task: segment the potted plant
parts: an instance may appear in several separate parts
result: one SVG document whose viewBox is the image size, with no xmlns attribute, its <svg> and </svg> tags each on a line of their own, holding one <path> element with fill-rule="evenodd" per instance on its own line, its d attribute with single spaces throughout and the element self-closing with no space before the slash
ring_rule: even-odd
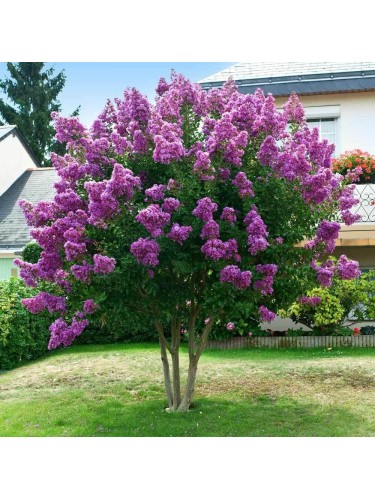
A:
<svg viewBox="0 0 375 500">
<path fill-rule="evenodd" d="M 349 174 L 354 174 L 353 178 L 352 182 L 359 184 L 364 184 L 375 183 L 375 156 L 367 152 L 364 152 L 359 149 L 355 149 L 357 150 L 347 151 L 336 158 L 332 160 L 332 170 L 336 173 L 346 176 Z M 358 172 L 359 176 L 354 173 Z"/>
</svg>

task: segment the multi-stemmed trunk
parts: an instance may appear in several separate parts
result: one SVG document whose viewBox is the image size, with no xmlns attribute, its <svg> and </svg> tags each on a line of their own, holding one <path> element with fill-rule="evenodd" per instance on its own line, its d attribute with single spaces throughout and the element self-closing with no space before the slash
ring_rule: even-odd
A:
<svg viewBox="0 0 375 500">
<path fill-rule="evenodd" d="M 198 362 L 207 342 L 208 336 L 213 324 L 213 317 L 208 320 L 201 334 L 198 339 L 195 333 L 196 322 L 199 312 L 198 306 L 192 306 L 188 322 L 189 350 L 189 363 L 187 379 L 184 395 L 181 394 L 180 363 L 181 319 L 176 317 L 171 319 L 171 343 L 167 340 L 162 323 L 157 320 L 155 324 L 159 334 L 159 339 L 163 369 L 165 388 L 168 404 L 170 411 L 187 411 L 190 406 L 194 392 Z M 170 368 L 169 355 L 171 360 L 172 370 Z"/>
</svg>

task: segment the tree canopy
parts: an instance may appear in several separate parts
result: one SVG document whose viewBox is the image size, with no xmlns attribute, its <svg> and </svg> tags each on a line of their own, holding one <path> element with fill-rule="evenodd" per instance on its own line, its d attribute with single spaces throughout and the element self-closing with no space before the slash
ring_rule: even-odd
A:
<svg viewBox="0 0 375 500">
<path fill-rule="evenodd" d="M 0 80 L 0 90 L 5 94 L 5 98 L 0 98 L 0 124 L 17 125 L 20 132 L 27 142 L 42 167 L 49 164 L 50 153 L 54 151 L 63 154 L 65 147 L 54 140 L 55 132 L 51 117 L 51 112 L 61 112 L 61 105 L 58 97 L 66 82 L 66 76 L 63 70 L 54 76 L 55 71 L 53 67 L 47 69 L 44 62 L 21 62 L 6 64 L 10 76 Z M 77 110 L 72 114 L 77 114 Z"/>
<path fill-rule="evenodd" d="M 317 260 L 332 251 L 340 228 L 339 216 L 349 225 L 357 219 L 349 210 L 357 203 L 353 198 L 353 187 L 340 175 L 331 171 L 332 144 L 319 140 L 318 129 L 310 130 L 305 120 L 303 109 L 296 95 L 292 95 L 281 110 L 276 109 L 272 95 L 265 96 L 260 89 L 251 95 L 240 94 L 231 80 L 221 88 L 206 92 L 180 75 L 173 74 L 170 84 L 161 79 L 157 88 L 158 97 L 154 106 L 135 89 L 126 89 L 123 98 L 108 103 L 90 129 L 85 129 L 77 118 L 64 118 L 54 113 L 57 140 L 68 145 L 65 156 L 52 155 L 52 162 L 60 177 L 53 202 L 23 203 L 23 209 L 33 237 L 43 250 L 37 263 L 16 261 L 27 284 L 35 287 L 47 282 L 55 287 L 23 302 L 33 314 L 46 309 L 56 316 L 50 328 L 51 336 L 49 347 L 68 346 L 88 326 L 91 315 L 99 314 L 109 301 L 119 315 L 131 314 L 149 318 L 159 334 L 168 405 L 173 410 L 188 410 L 193 393 L 198 361 L 214 324 L 235 330 L 237 322 L 271 321 L 279 308 L 285 308 L 314 285 L 329 286 L 335 274 L 348 279 L 359 275 L 358 264 L 343 258 L 338 269 L 331 261 Z M 180 384 L 179 349 L 182 334 L 186 334 L 189 342 L 189 368 L 186 392 L 182 396 Z"/>
</svg>

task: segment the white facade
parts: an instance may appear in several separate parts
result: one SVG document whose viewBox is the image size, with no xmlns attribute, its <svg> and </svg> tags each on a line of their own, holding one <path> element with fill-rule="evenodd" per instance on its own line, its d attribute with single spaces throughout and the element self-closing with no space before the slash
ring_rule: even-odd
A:
<svg viewBox="0 0 375 500">
<path fill-rule="evenodd" d="M 334 94 L 299 96 L 301 102 L 305 110 L 307 120 L 324 119 L 334 118 L 336 125 L 336 147 L 335 156 L 350 150 L 359 149 L 375 155 L 375 91 L 369 91 L 365 92 L 358 92 Z M 279 97 L 275 99 L 277 107 L 281 107 L 286 100 L 286 98 Z"/>
<path fill-rule="evenodd" d="M 38 166 L 34 159 L 18 137 L 15 128 L 9 134 L 0 140 L 0 196 L 28 169 L 37 167 Z M 0 127 L 0 130 L 6 128 L 10 128 L 8 127 Z"/>
</svg>

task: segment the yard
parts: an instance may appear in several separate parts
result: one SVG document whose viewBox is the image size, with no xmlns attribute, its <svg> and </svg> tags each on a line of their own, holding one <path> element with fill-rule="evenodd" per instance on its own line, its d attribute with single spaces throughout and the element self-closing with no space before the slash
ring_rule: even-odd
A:
<svg viewBox="0 0 375 500">
<path fill-rule="evenodd" d="M 184 415 L 166 412 L 162 373 L 158 346 L 150 344 L 136 345 L 78 346 L 49 354 L 46 358 L 0 375 L 0 436 L 375 436 L 375 349 L 332 348 L 286 350 L 249 349 L 233 351 L 212 351 L 204 353 L 200 363 L 193 409 Z M 183 348 L 182 365 L 187 366 L 187 352 Z"/>
</svg>

